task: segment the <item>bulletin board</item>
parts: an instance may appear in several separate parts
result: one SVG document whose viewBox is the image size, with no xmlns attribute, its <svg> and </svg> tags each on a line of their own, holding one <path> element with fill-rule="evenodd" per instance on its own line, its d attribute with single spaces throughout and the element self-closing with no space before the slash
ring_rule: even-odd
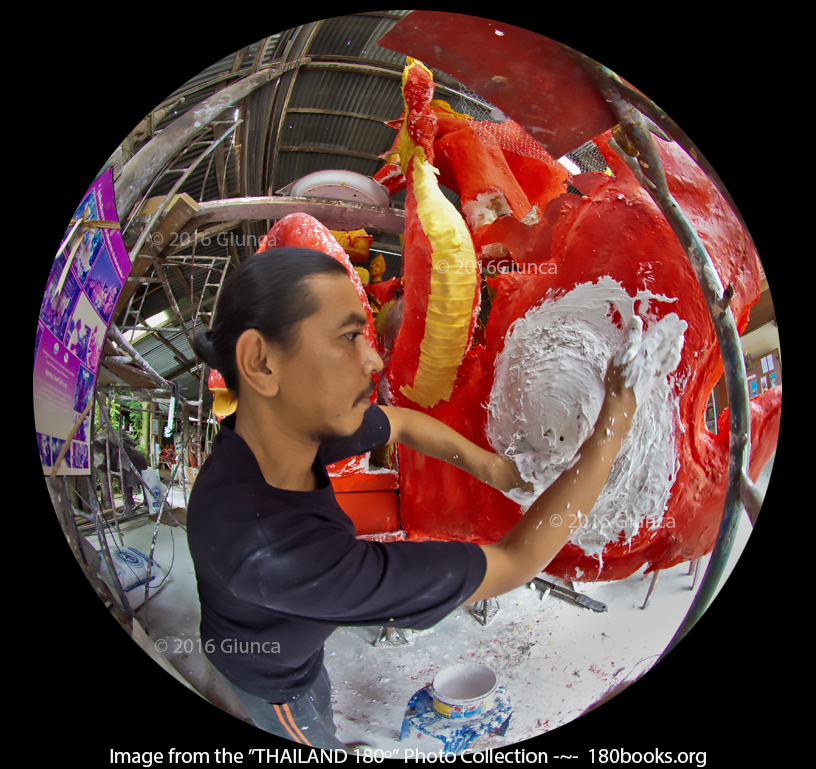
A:
<svg viewBox="0 0 816 769">
<path fill-rule="evenodd" d="M 90 412 L 103 345 L 118 297 L 130 272 L 130 260 L 121 235 L 114 198 L 112 169 L 107 169 L 89 188 L 73 215 L 52 265 L 39 314 L 35 343 L 33 385 L 36 438 L 45 475 L 89 475 Z"/>
<path fill-rule="evenodd" d="M 746 372 L 748 381 L 749 395 L 752 398 L 771 388 L 782 384 L 781 361 L 778 348 L 764 354 L 750 358 L 750 365 L 746 365 Z"/>
</svg>

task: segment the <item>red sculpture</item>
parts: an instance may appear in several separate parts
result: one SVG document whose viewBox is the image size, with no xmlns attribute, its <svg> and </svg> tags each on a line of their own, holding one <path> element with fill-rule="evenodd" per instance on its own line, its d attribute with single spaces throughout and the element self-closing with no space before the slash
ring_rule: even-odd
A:
<svg viewBox="0 0 816 769">
<path fill-rule="evenodd" d="M 213 414 L 218 422 L 235 411 L 237 404 L 236 395 L 228 390 L 222 374 L 215 369 L 211 369 L 208 379 L 208 388 L 213 394 Z"/>
<path fill-rule="evenodd" d="M 670 303 L 652 302 L 653 322 L 673 311 L 688 323 L 682 358 L 672 385 L 678 400 L 679 419 L 675 432 L 677 467 L 667 506 L 658 525 L 608 543 L 601 554 L 589 556 L 575 544 L 568 544 L 546 571 L 570 580 L 620 579 L 648 564 L 648 571 L 667 567 L 712 551 L 724 502 L 728 456 L 728 412 L 721 416 L 717 436 L 707 431 L 704 416 L 708 396 L 724 371 L 709 313 L 689 262 L 669 224 L 629 170 L 608 147 L 609 132 L 595 139 L 613 174 L 582 174 L 571 180 L 582 196 L 567 193 L 561 185 L 567 176 L 542 150 L 536 160 L 496 147 L 498 132 L 524 134 L 512 121 L 493 126 L 480 155 L 475 152 L 480 124 L 449 131 L 454 122 L 436 106 L 439 130 L 432 151 L 447 186 L 463 195 L 463 212 L 467 218 L 466 203 L 490 192 L 503 192 L 509 210 L 488 223 L 468 222 L 483 261 L 510 256 L 519 269 L 487 280 L 497 293 L 487 323 L 485 344 L 473 347 L 464 357 L 451 398 L 426 409 L 391 389 L 394 404 L 424 410 L 489 450 L 486 409 L 494 382 L 496 361 L 513 323 L 548 297 L 563 295 L 576 287 L 610 275 L 633 297 L 642 289 L 677 299 Z M 522 511 L 516 503 L 451 466 L 400 447 L 401 519 L 409 538 L 463 539 L 482 543 L 495 541 L 514 525 Z M 680 147 L 656 139 L 673 196 L 704 241 L 724 286 L 731 283 L 736 291 L 731 305 L 739 332 L 747 326 L 749 309 L 759 299 L 760 263 L 746 233 L 714 185 Z M 781 388 L 773 388 L 751 402 L 752 445 L 749 475 L 755 480 L 776 446 L 781 406 Z M 406 237 L 406 294 L 423 291 L 422 285 L 409 285 L 409 264 L 414 257 Z M 413 335 L 421 321 L 406 314 L 399 336 Z M 411 226 L 410 178 L 405 231 Z M 499 171 L 490 177 L 483 172 L 489 166 Z M 399 377 L 392 369 L 387 372 L 390 381 Z M 526 212 L 522 201 L 525 194 L 530 207 Z M 530 146 L 529 137 L 515 146 Z"/>
<path fill-rule="evenodd" d="M 582 194 L 566 192 L 567 173 L 513 122 L 483 125 L 452 112 L 444 103 L 430 101 L 433 90 L 428 71 L 410 59 L 404 79 L 405 108 L 396 145 L 400 163 L 388 163 L 378 175 L 394 191 L 406 185 L 406 230 L 403 261 L 404 317 L 392 351 L 384 351 L 387 400 L 394 405 L 423 410 L 488 450 L 498 450 L 487 437 L 498 364 L 519 319 L 588 286 L 611 286 L 651 325 L 673 312 L 688 324 L 680 365 L 666 382 L 664 412 L 673 419 L 669 448 L 674 460 L 667 469 L 667 503 L 633 530 L 614 531 L 614 519 L 606 527 L 606 543 L 594 553 L 568 543 L 546 571 L 569 580 L 622 579 L 647 564 L 649 572 L 702 556 L 713 548 L 723 507 L 728 461 L 728 413 L 721 415 L 717 436 L 707 430 L 704 417 L 708 397 L 724 371 L 708 309 L 686 254 L 662 214 L 622 161 L 608 148 L 609 132 L 594 139 L 612 174 L 581 174 L 569 180 Z M 400 517 L 407 537 L 493 542 L 502 537 L 524 513 L 518 503 L 451 466 L 400 446 Z M 731 306 L 740 333 L 760 292 L 760 264 L 749 238 L 714 185 L 679 146 L 655 139 L 674 198 L 704 242 L 724 286 L 730 283 L 735 291 Z M 777 386 L 751 401 L 750 477 L 755 480 L 777 444 L 782 390 Z M 261 245 L 302 245 L 346 257 L 326 229 L 306 215 L 294 214 L 278 222 Z M 435 168 L 444 184 L 459 193 L 471 241 L 444 252 L 444 244 L 459 237 L 461 226 L 442 205 L 433 187 Z M 494 268 L 487 282 L 495 293 L 482 342 L 474 344 L 481 280 L 479 265 Z M 447 282 L 457 263 L 446 264 L 441 255 L 460 254 L 462 281 Z M 621 327 L 623 315 L 610 303 L 609 323 Z M 397 280 L 389 282 L 386 300 L 399 286 Z"/>
</svg>

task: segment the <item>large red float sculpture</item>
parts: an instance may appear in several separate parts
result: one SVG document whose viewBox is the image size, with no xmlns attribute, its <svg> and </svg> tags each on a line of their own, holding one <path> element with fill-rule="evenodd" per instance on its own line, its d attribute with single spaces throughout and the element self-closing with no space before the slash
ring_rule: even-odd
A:
<svg viewBox="0 0 816 769">
<path fill-rule="evenodd" d="M 635 435 L 635 447 L 612 469 L 618 485 L 607 494 L 603 520 L 596 513 L 594 542 L 573 537 L 546 570 L 568 580 L 620 580 L 646 565 L 651 572 L 709 553 L 715 542 L 726 489 L 729 444 L 727 411 L 721 415 L 717 435 L 708 432 L 704 417 L 708 397 L 724 371 L 710 315 L 691 265 L 669 224 L 641 185 L 608 145 L 610 131 L 594 139 L 612 173 L 570 175 L 513 121 L 480 124 L 431 99 L 434 90 L 429 70 L 410 58 L 403 80 L 404 109 L 392 158 L 375 177 L 392 192 L 407 187 L 402 278 L 379 285 L 377 300 L 382 305 L 402 287 L 403 319 L 392 350 L 378 340 L 386 365 L 381 393 L 393 405 L 425 411 L 486 449 L 511 454 L 534 439 L 515 415 L 503 413 L 500 373 L 520 348 L 532 360 L 537 353 L 520 335 L 523 325 L 541 330 L 584 323 L 577 299 L 599 296 L 610 339 L 590 329 L 582 355 L 590 360 L 622 334 L 628 317 L 636 313 L 649 327 L 673 312 L 687 324 L 680 364 L 648 407 L 653 422 Z M 400 447 L 400 518 L 407 537 L 493 542 L 504 536 L 524 512 L 518 501 L 486 486 L 451 465 Z M 735 288 L 731 306 L 740 334 L 760 293 L 760 262 L 747 234 L 712 182 L 679 146 L 655 139 L 671 193 L 704 242 L 723 284 Z M 750 477 L 755 480 L 777 444 L 782 390 L 777 386 L 751 401 Z M 346 256 L 318 221 L 297 213 L 278 222 L 262 245 L 300 245 Z M 477 328 L 483 268 L 493 299 L 485 329 Z M 515 380 L 520 401 L 544 397 L 524 374 Z M 461 217 L 438 189 L 436 177 L 462 197 Z M 646 468 L 631 465 L 638 449 L 651 460 L 662 451 L 669 461 Z M 645 500 L 652 506 L 637 518 L 629 514 Z M 578 403 L 578 417 L 592 421 L 591 409 Z M 586 375 L 602 381 L 603 371 L 598 365 Z M 581 195 L 565 191 L 568 180 Z"/>
</svg>

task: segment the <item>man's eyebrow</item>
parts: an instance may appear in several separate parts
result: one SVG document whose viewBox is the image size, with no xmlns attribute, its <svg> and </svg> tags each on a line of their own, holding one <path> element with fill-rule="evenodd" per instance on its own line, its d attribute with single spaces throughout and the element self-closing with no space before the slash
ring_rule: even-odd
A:
<svg viewBox="0 0 816 769">
<path fill-rule="evenodd" d="M 365 316 L 357 312 L 351 312 L 338 327 L 338 329 L 344 328 L 350 326 L 355 326 L 364 327 L 368 321 Z"/>
</svg>

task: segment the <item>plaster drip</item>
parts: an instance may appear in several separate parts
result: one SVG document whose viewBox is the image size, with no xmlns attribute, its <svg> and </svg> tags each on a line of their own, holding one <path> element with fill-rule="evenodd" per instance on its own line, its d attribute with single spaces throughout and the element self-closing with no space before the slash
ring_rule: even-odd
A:
<svg viewBox="0 0 816 769">
<path fill-rule="evenodd" d="M 642 290 L 633 297 L 613 278 L 605 275 L 595 283 L 581 284 L 565 295 L 550 297 L 514 323 L 496 362 L 496 375 L 488 406 L 487 438 L 495 451 L 513 458 L 523 479 L 535 485 L 532 494 L 514 490 L 505 494 L 526 510 L 562 472 L 578 461 L 578 450 L 593 430 L 605 396 L 604 377 L 611 357 L 626 366 L 627 386 L 634 386 L 638 404 L 631 428 L 596 504 L 569 540 L 602 565 L 602 551 L 608 542 L 630 541 L 644 524 L 656 529 L 661 524 L 679 465 L 675 450 L 675 428 L 679 421 L 679 400 L 670 374 L 679 362 L 686 323 L 672 312 L 659 321 L 649 310 L 650 301 L 672 302 L 676 299 Z M 637 308 L 648 327 L 645 336 Z"/>
</svg>

